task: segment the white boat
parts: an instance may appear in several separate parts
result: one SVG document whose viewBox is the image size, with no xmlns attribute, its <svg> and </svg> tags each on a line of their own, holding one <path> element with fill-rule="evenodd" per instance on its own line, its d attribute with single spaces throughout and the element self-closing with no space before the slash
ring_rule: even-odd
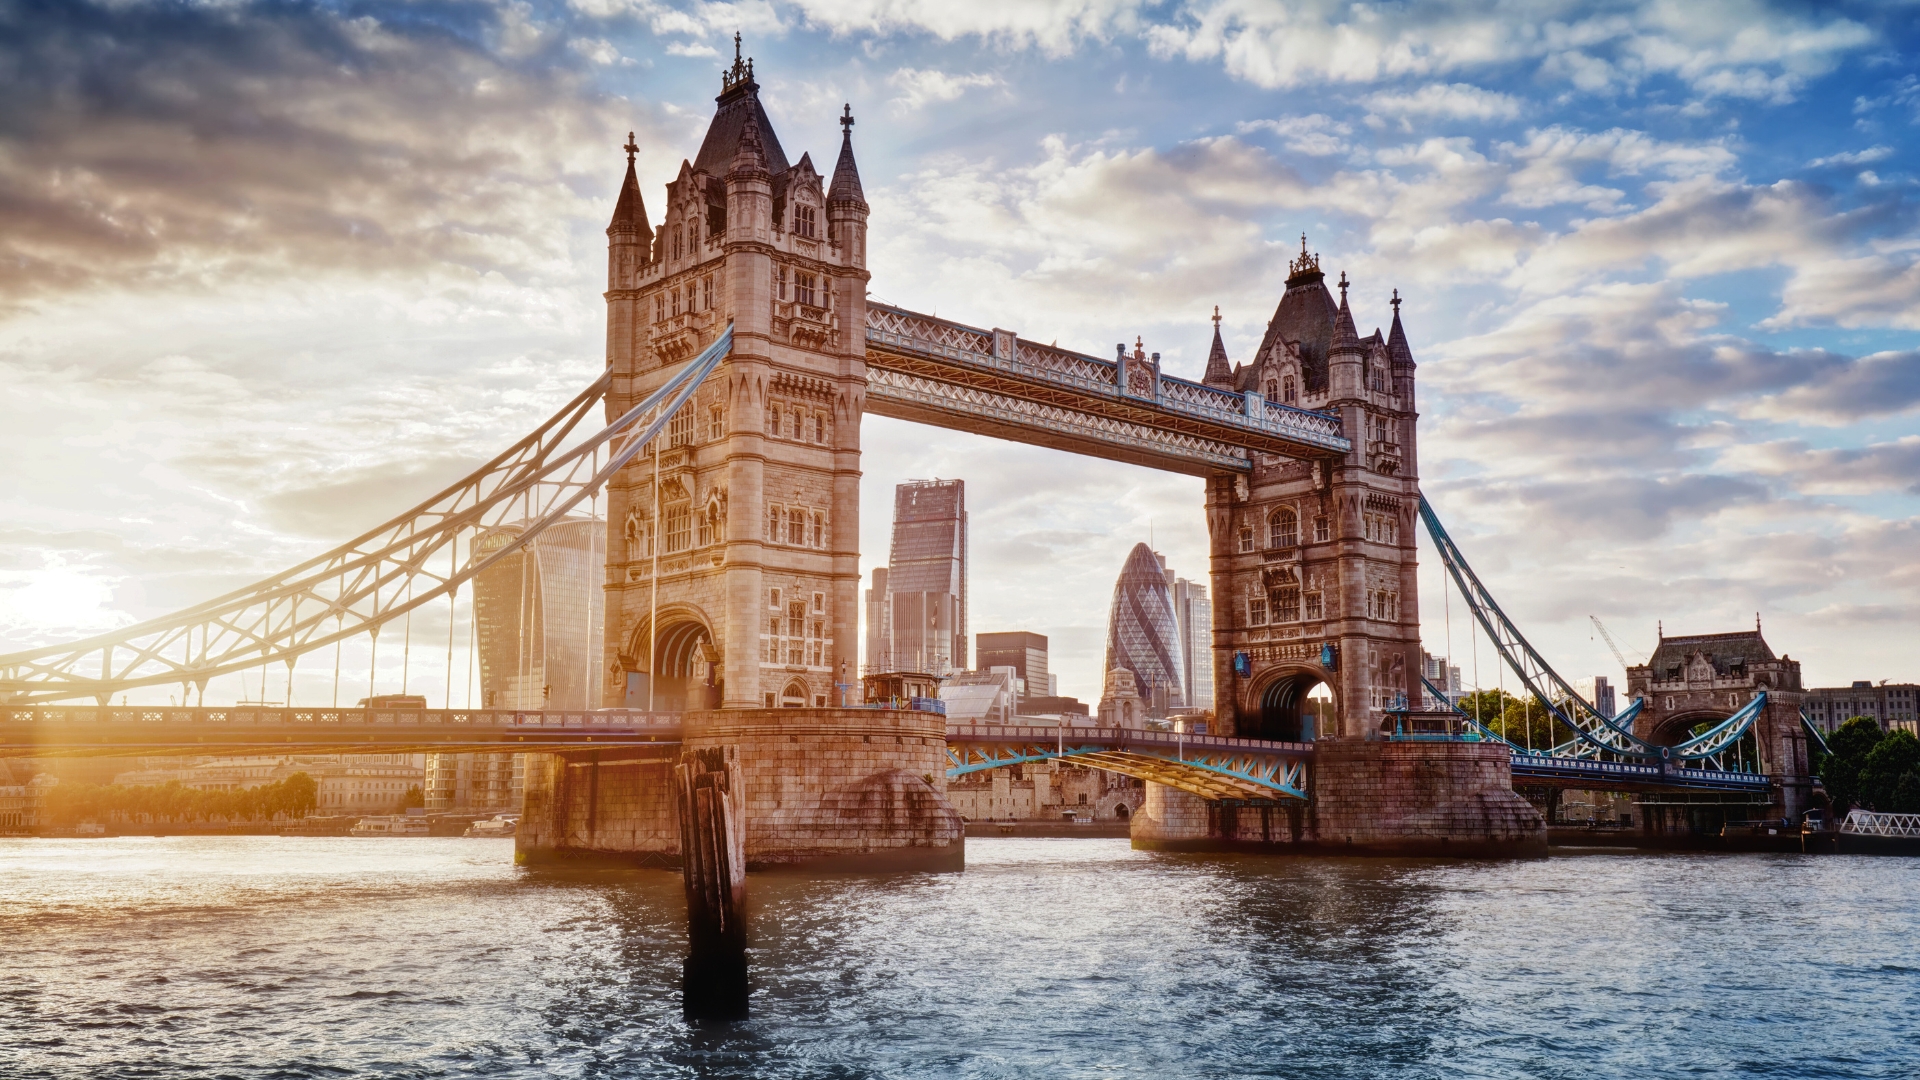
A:
<svg viewBox="0 0 1920 1080">
<path fill-rule="evenodd" d="M 350 829 L 350 835 L 363 837 L 384 836 L 425 836 L 429 834 L 429 824 L 424 817 L 401 815 L 386 815 L 363 818 Z"/>
<path fill-rule="evenodd" d="M 464 835 L 468 837 L 484 837 L 509 838 L 514 836 L 517 826 L 517 815 L 500 814 L 491 819 L 476 821 L 470 824 Z"/>
</svg>

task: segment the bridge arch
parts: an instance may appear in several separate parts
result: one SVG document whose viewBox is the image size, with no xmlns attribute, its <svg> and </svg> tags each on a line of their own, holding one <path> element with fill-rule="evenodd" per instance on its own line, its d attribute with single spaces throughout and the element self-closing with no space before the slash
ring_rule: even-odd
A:
<svg viewBox="0 0 1920 1080">
<path fill-rule="evenodd" d="M 722 698 L 723 683 L 717 664 L 720 655 L 710 626 L 703 613 L 689 605 L 664 606 L 658 613 L 657 632 L 652 629 L 654 624 L 642 618 L 630 636 L 624 660 L 628 661 L 627 708 L 646 708 L 648 683 L 651 679 L 653 708 L 664 711 L 717 708 Z"/>
<path fill-rule="evenodd" d="M 1250 687 L 1242 715 L 1254 718 L 1254 730 L 1238 732 L 1241 737 L 1274 741 L 1301 742 L 1338 733 L 1337 718 L 1340 714 L 1336 688 L 1328 681 L 1327 673 L 1316 665 L 1275 668 Z"/>
</svg>

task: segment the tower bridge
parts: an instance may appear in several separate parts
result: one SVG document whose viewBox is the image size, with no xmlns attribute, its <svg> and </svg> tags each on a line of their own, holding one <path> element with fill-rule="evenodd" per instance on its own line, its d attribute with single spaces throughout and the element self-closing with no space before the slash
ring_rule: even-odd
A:
<svg viewBox="0 0 1920 1080">
<path fill-rule="evenodd" d="M 730 747 L 741 763 L 747 859 L 761 863 L 859 858 L 887 865 L 958 866 L 962 843 L 945 778 L 1013 763 L 1065 757 L 1149 780 L 1134 842 L 1154 848 L 1257 841 L 1353 850 L 1507 854 L 1545 850 L 1541 816 L 1513 792 L 1516 779 L 1597 787 L 1723 788 L 1792 816 L 1806 803 L 1806 746 L 1788 717 L 1798 695 L 1798 671 L 1768 669 L 1769 684 L 1733 686 L 1731 667 L 1702 676 L 1713 693 L 1650 712 L 1673 722 L 1603 716 L 1558 677 L 1500 610 L 1419 493 L 1416 367 L 1395 294 L 1389 330 L 1359 333 L 1343 273 L 1337 301 L 1304 237 L 1263 340 L 1248 363 L 1231 364 L 1217 327 L 1203 378 L 1173 378 L 1139 343 L 1107 359 L 869 301 L 868 212 L 853 148 L 850 108 L 830 177 L 805 154 L 791 163 L 767 117 L 751 67 L 736 55 L 696 158 L 681 163 L 656 226 L 638 184 L 634 142 L 608 229 L 607 371 L 525 440 L 432 499 L 332 552 L 225 597 L 117 633 L 0 658 L 0 748 L 83 753 L 272 745 L 535 749 L 519 850 L 529 860 L 590 853 L 671 857 L 677 852 L 667 748 Z M 937 714 L 840 705 L 858 658 L 860 421 L 868 412 L 1205 478 L 1214 617 L 1212 735 L 950 729 Z M 429 711 L 383 719 L 379 710 L 112 710 L 112 696 L 161 684 L 203 689 L 211 678 L 286 664 L 360 634 L 370 638 L 426 603 L 452 603 L 477 575 L 584 507 L 606 526 L 604 651 L 587 681 L 605 712 Z M 1513 745 L 1469 718 L 1417 716 L 1422 687 L 1415 526 L 1424 522 L 1478 624 L 1569 739 L 1548 755 Z M 1270 814 L 1253 831 L 1219 806 L 1249 799 L 1295 804 L 1279 834 Z M 1336 706 L 1316 727 L 1303 712 L 1309 691 L 1324 684 Z M 1754 746 L 1755 774 L 1719 767 L 1734 746 Z"/>
</svg>

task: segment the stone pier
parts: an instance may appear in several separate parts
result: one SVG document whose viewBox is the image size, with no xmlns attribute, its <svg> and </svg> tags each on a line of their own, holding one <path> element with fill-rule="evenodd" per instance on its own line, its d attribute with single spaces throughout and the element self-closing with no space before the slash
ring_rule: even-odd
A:
<svg viewBox="0 0 1920 1080">
<path fill-rule="evenodd" d="M 745 857 L 749 870 L 801 867 L 818 870 L 960 870 L 964 864 L 964 826 L 946 798 L 945 719 L 933 714 L 905 710 L 829 709 L 722 710 L 686 714 L 683 748 L 736 747 L 744 789 Z M 678 868 L 680 849 L 669 760 L 607 760 L 584 751 L 528 757 L 525 809 L 516 840 L 516 860 L 526 865 L 587 859 Z"/>
<path fill-rule="evenodd" d="M 1513 791 L 1508 751 L 1495 744 L 1325 740 L 1316 746 L 1308 802 L 1212 802 L 1160 785 L 1149 783 L 1145 803 L 1132 820 L 1133 847 L 1150 850 L 1195 851 L 1241 850 L 1382 856 L 1537 857 L 1547 854 L 1546 825 L 1533 806 Z"/>
</svg>

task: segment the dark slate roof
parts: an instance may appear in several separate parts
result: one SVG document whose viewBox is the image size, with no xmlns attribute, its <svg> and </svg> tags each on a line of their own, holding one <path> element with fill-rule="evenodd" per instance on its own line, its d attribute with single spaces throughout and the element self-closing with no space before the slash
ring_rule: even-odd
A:
<svg viewBox="0 0 1920 1080">
<path fill-rule="evenodd" d="M 714 177 L 724 177 L 731 169 L 749 113 L 755 117 L 768 172 L 774 176 L 785 173 L 790 166 L 757 95 L 758 85 L 750 78 L 735 84 L 716 98 L 718 107 L 693 164 L 695 169 Z"/>
<path fill-rule="evenodd" d="M 850 141 L 850 128 L 844 128 L 842 145 L 829 187 L 828 199 L 838 201 L 856 201 L 864 204 L 864 195 Z"/>
<path fill-rule="evenodd" d="M 644 241 L 650 241 L 652 231 L 648 222 L 643 200 L 639 187 L 634 162 L 630 159 L 618 199 L 607 232 L 611 234 L 624 228 L 633 230 Z"/>
<path fill-rule="evenodd" d="M 1358 335 L 1343 289 L 1343 296 L 1336 315 L 1331 341 L 1328 347 L 1329 352 L 1344 350 L 1360 350 L 1362 343 Z"/>
<path fill-rule="evenodd" d="M 1202 382 L 1208 386 L 1229 387 L 1233 382 L 1233 373 L 1217 322 L 1216 322 L 1207 365 Z"/>
<path fill-rule="evenodd" d="M 1729 674 L 1731 660 L 1742 659 L 1749 664 L 1777 659 L 1758 630 L 1731 633 L 1669 637 L 1663 636 L 1648 664 L 1657 676 L 1664 676 L 1671 667 L 1684 667 L 1688 656 L 1695 652 L 1705 652 L 1719 675 Z"/>
<path fill-rule="evenodd" d="M 1326 357 L 1333 333 L 1336 308 L 1321 272 L 1316 268 L 1296 273 L 1288 278 L 1286 291 L 1281 298 L 1256 355 L 1258 362 L 1280 351 L 1284 341 L 1298 341 L 1301 354 L 1305 389 L 1311 391 L 1325 390 L 1327 380 Z"/>
<path fill-rule="evenodd" d="M 1414 362 L 1402 325 L 1396 300 L 1393 319 L 1387 341 L 1387 348 L 1391 361 L 1396 365 L 1413 366 Z"/>
</svg>

